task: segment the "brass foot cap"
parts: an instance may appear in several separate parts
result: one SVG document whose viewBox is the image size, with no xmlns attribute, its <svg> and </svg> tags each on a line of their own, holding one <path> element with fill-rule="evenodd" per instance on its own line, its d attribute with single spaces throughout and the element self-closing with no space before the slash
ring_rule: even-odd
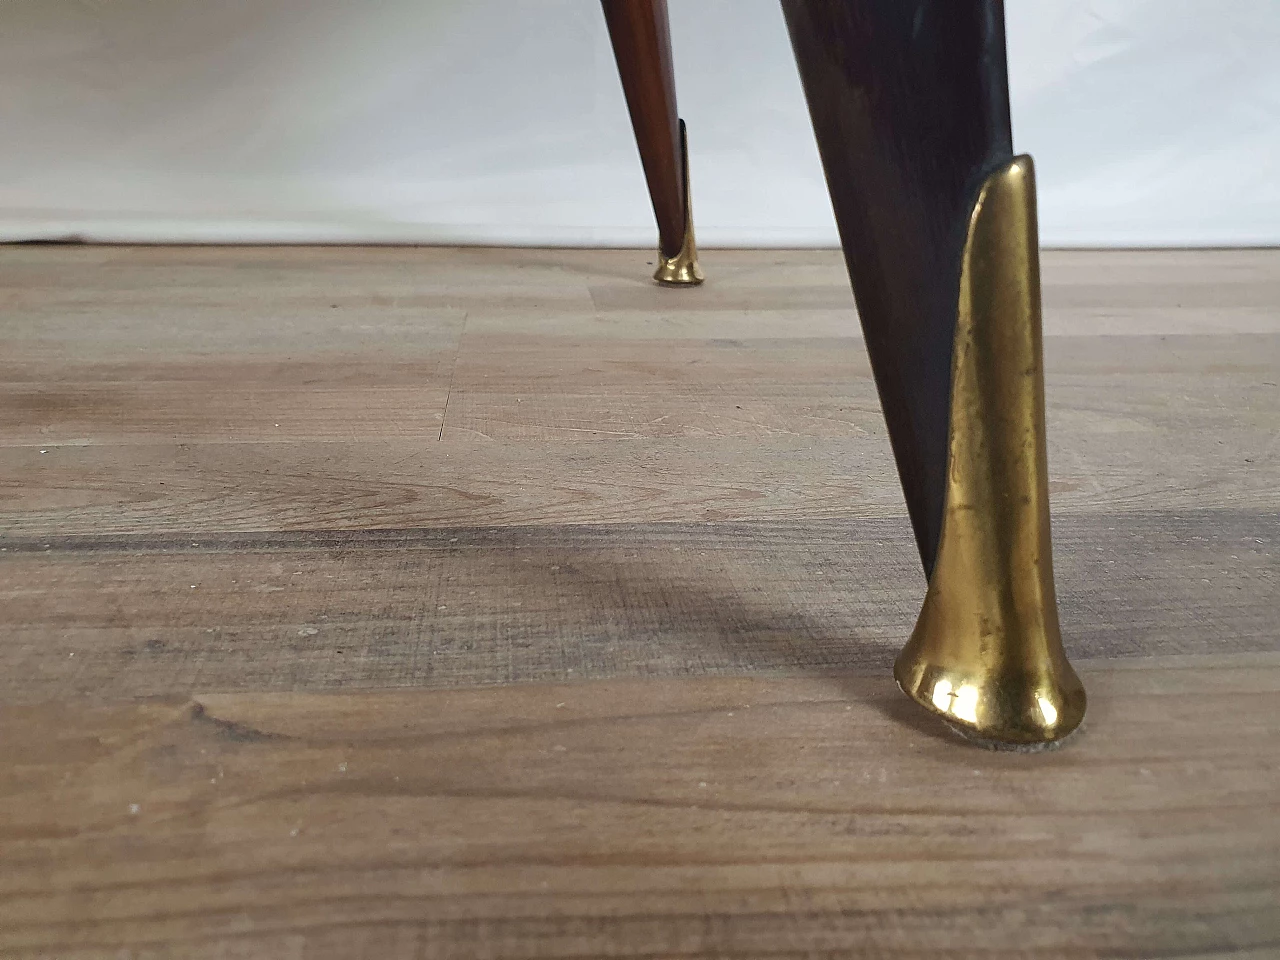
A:
<svg viewBox="0 0 1280 960">
<path fill-rule="evenodd" d="M 1007 676 L 963 677 L 935 666 L 913 667 L 900 661 L 895 667 L 895 678 L 903 692 L 965 737 L 992 749 L 1029 750 L 1047 747 L 1060 742 L 1078 728 L 1086 712 L 1086 695 L 1082 684 L 1068 666 L 1065 674 L 1059 677 L 1011 675 Z"/>
<path fill-rule="evenodd" d="M 653 278 L 660 284 L 670 286 L 698 285 L 704 281 L 705 277 L 696 257 L 696 251 L 691 254 L 683 247 L 675 256 L 668 258 L 659 254 L 659 264 Z M 686 246 L 692 246 L 691 240 L 687 240 Z"/>
<path fill-rule="evenodd" d="M 698 259 L 693 221 L 688 162 L 687 133 L 684 121 L 679 120 L 682 182 L 685 201 L 685 223 L 681 246 L 671 257 L 665 256 L 660 246 L 658 253 L 658 266 L 652 278 L 660 284 L 668 286 L 684 286 L 701 284 L 705 278 Z"/>
</svg>

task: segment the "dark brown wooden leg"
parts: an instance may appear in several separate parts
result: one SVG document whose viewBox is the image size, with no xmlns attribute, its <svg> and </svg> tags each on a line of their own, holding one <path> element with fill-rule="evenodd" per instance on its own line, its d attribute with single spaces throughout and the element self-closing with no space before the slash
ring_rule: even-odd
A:
<svg viewBox="0 0 1280 960">
<path fill-rule="evenodd" d="M 918 624 L 894 669 L 900 686 L 918 702 L 972 736 L 1005 746 L 1041 746 L 1071 733 L 1084 715 L 1084 691 L 1062 652 L 1054 591 L 1049 526 L 1034 173 L 1029 157 L 1013 157 L 1010 126 L 1002 0 L 782 0 L 810 110 L 874 373 L 929 588 Z"/>
<path fill-rule="evenodd" d="M 661 266 L 656 278 L 668 283 L 688 283 L 701 281 L 693 248 L 683 125 L 678 116 L 666 0 L 601 0 L 658 226 L 660 256 L 671 263 L 665 272 Z"/>
<path fill-rule="evenodd" d="M 987 175 L 1012 159 L 1001 0 L 784 0 L 783 7 L 805 90 L 864 331 L 919 549 L 927 571 L 932 569 L 941 527 L 949 414 L 951 360 L 961 256 L 970 210 Z"/>
</svg>

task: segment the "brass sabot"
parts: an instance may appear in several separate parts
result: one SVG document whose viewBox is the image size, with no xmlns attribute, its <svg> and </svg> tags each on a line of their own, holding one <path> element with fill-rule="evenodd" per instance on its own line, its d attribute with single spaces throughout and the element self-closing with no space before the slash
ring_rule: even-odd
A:
<svg viewBox="0 0 1280 960">
<path fill-rule="evenodd" d="M 972 213 L 963 255 L 952 366 L 948 467 L 942 532 L 923 607 L 911 637 L 895 664 L 895 676 L 905 693 L 967 734 L 995 746 L 1020 747 L 1049 744 L 1067 735 L 1081 723 L 1086 707 L 1085 690 L 1062 650 L 1052 565 L 1045 432 L 1042 332 L 1034 168 L 1030 157 L 1021 155 L 986 180 Z"/>
<path fill-rule="evenodd" d="M 660 245 L 658 253 L 658 265 L 653 278 L 662 285 L 678 286 L 700 284 L 706 279 L 698 261 L 692 211 L 686 129 L 684 121 L 679 120 L 683 189 L 685 204 L 685 229 L 681 247 L 673 257 L 664 256 Z"/>
</svg>

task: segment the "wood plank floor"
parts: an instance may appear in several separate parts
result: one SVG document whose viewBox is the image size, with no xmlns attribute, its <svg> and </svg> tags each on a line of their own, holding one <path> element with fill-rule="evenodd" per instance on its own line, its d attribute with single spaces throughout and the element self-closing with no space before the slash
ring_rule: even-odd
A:
<svg viewBox="0 0 1280 960">
<path fill-rule="evenodd" d="M 840 257 L 836 251 L 707 251 L 707 286 L 667 291 L 647 282 L 647 255 L 633 251 L 6 246 L 0 249 L 0 955 L 25 958 L 988 957 L 1278 957 L 1280 939 L 1280 251 L 1052 252 L 1045 254 L 1046 356 L 1056 557 L 1066 640 L 1091 692 L 1087 727 L 1061 750 L 1034 756 L 990 754 L 949 737 L 899 695 L 887 671 L 924 591 Z"/>
</svg>

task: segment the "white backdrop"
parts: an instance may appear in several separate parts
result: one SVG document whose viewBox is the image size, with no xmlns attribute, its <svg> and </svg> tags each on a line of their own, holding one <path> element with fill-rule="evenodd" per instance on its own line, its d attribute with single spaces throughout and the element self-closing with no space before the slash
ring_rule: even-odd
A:
<svg viewBox="0 0 1280 960">
<path fill-rule="evenodd" d="M 651 245 L 655 230 L 600 12 L 591 0 L 51 0 L 0 0 L 0 239 L 79 237 L 96 240 L 199 241 L 349 241 Z M 1007 0 L 1016 148 L 1036 155 L 1041 184 L 1042 239 L 1049 245 L 1223 245 L 1280 243 L 1280 0 Z M 681 112 L 689 124 L 696 221 L 702 245 L 827 245 L 836 243 L 835 228 L 777 0 L 670 0 Z"/>
</svg>

